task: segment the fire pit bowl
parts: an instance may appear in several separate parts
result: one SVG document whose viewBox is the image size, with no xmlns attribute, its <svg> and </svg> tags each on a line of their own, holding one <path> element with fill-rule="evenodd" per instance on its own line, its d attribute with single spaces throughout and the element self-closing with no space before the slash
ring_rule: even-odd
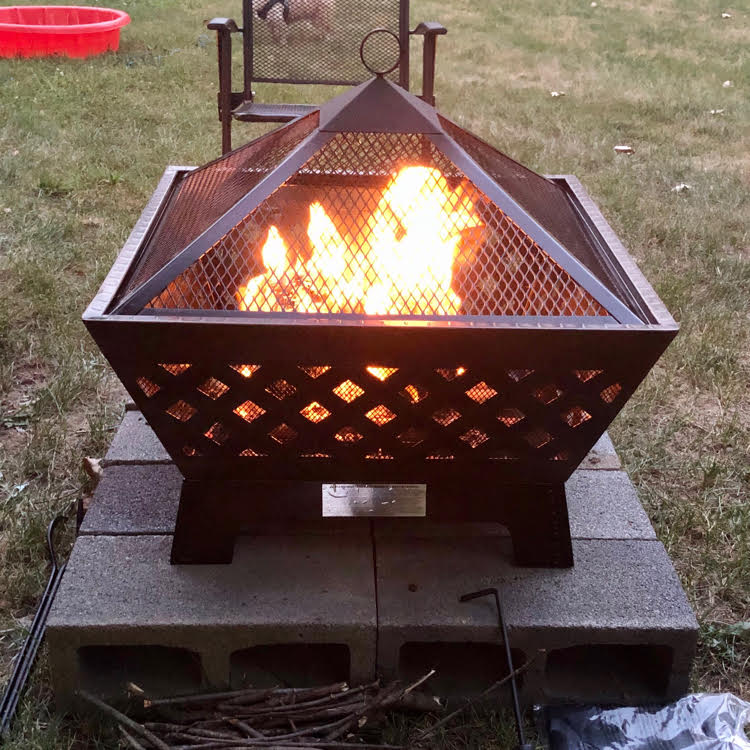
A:
<svg viewBox="0 0 750 750">
<path fill-rule="evenodd" d="M 378 77 L 299 119 L 201 168 L 169 170 L 83 320 L 185 478 L 172 560 L 195 562 L 231 558 L 231 539 L 242 523 L 265 517 L 320 517 L 322 483 L 414 483 L 425 485 L 427 514 L 435 518 L 499 520 L 510 528 L 518 563 L 572 565 L 563 485 L 677 333 L 677 326 L 575 178 L 538 176 L 446 119 L 422 101 Z"/>
<path fill-rule="evenodd" d="M 118 50 L 120 29 L 131 21 L 127 13 L 115 9 L 79 6 L 11 6 L 0 8 L 0 57 L 31 57 L 60 55 L 75 58 L 82 58 L 100 54 L 109 50 Z"/>
</svg>

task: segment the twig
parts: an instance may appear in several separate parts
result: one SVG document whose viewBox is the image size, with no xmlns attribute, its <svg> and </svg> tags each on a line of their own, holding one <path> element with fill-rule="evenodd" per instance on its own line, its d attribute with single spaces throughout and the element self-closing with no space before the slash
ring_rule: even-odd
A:
<svg viewBox="0 0 750 750">
<path fill-rule="evenodd" d="M 255 729 L 246 723 L 236 718 L 225 717 L 224 721 L 246 733 L 247 736 L 258 738 L 264 738 L 265 736 L 263 733 Z"/>
<path fill-rule="evenodd" d="M 145 750 L 144 746 L 139 743 L 136 739 L 125 730 L 123 726 L 118 726 L 119 730 L 125 741 L 133 750 Z"/>
<path fill-rule="evenodd" d="M 235 698 L 244 697 L 251 699 L 256 697 L 259 702 L 272 695 L 273 689 L 246 689 L 242 690 L 189 695 L 169 698 L 153 699 L 148 699 L 144 700 L 144 708 L 155 708 L 163 706 L 172 706 L 196 704 L 210 704 Z"/>
<path fill-rule="evenodd" d="M 439 729 L 445 725 L 472 705 L 478 700 L 485 697 L 493 692 L 512 679 L 526 671 L 534 662 L 539 657 L 539 651 L 530 660 L 523 665 L 496 682 L 480 694 L 479 699 L 470 700 L 419 734 L 415 740 L 418 742 L 432 736 Z"/>
<path fill-rule="evenodd" d="M 118 724 L 126 727 L 140 736 L 146 739 L 159 750 L 170 750 L 169 746 L 147 729 L 93 695 L 84 690 L 79 690 L 76 694 L 116 720 Z"/>
</svg>

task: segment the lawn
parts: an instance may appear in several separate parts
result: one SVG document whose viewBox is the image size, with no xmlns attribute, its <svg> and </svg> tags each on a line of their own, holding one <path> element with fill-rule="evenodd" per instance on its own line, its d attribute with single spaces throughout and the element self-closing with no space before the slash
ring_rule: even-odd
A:
<svg viewBox="0 0 750 750">
<path fill-rule="evenodd" d="M 694 0 L 597 0 L 475 2 L 412 0 L 412 20 L 441 20 L 450 31 L 438 44 L 437 104 L 447 115 L 528 166 L 547 173 L 574 173 L 583 181 L 682 327 L 681 334 L 610 430 L 657 531 L 673 559 L 701 625 L 701 643 L 694 678 L 695 690 L 729 690 L 750 699 L 750 348 L 748 338 L 750 287 L 750 114 L 747 11 Z M 117 0 L 113 4 L 132 14 L 118 53 L 90 60 L 0 61 L 0 582 L 0 683 L 4 683 L 46 581 L 44 530 L 53 515 L 90 491 L 81 459 L 103 454 L 122 413 L 124 395 L 79 320 L 167 163 L 199 164 L 218 155 L 220 140 L 215 108 L 216 48 L 202 21 L 215 15 L 240 14 L 238 1 Z M 110 729 L 53 717 L 42 658 L 7 748 L 114 747 Z M 502 743 L 448 737 L 445 747 L 502 747 Z M 294 101 L 294 90 L 257 87 L 263 97 Z M 259 125 L 235 127 L 235 144 L 264 131 Z M 633 154 L 616 154 L 615 145 L 631 145 Z M 487 723 L 475 731 L 487 739 L 493 732 Z M 307 89 L 303 97 L 327 96 Z"/>
</svg>

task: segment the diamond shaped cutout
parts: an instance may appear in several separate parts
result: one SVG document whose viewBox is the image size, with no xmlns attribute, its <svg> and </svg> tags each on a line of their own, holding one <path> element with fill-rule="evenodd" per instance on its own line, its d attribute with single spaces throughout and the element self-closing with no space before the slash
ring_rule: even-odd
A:
<svg viewBox="0 0 750 750">
<path fill-rule="evenodd" d="M 592 418 L 592 415 L 579 406 L 574 406 L 561 414 L 562 420 L 571 427 L 575 428 L 579 426 Z"/>
<path fill-rule="evenodd" d="M 391 376 L 398 371 L 398 368 L 394 368 L 374 366 L 368 366 L 366 369 L 369 374 L 382 382 L 386 381 Z"/>
<path fill-rule="evenodd" d="M 382 426 L 393 420 L 397 416 L 383 404 L 379 404 L 365 414 L 365 417 L 378 426 Z"/>
<path fill-rule="evenodd" d="M 490 460 L 501 461 L 515 461 L 519 459 L 519 455 L 515 452 L 510 450 L 501 450 L 494 452 L 489 455 Z"/>
<path fill-rule="evenodd" d="M 258 452 L 250 448 L 248 448 L 242 451 L 238 454 L 242 457 L 264 457 L 268 455 L 266 453 Z"/>
<path fill-rule="evenodd" d="M 213 377 L 210 377 L 198 387 L 199 391 L 211 399 L 216 400 L 229 390 L 229 387 L 221 381 Z"/>
<path fill-rule="evenodd" d="M 266 392 L 278 399 L 280 401 L 292 395 L 297 392 L 297 388 L 283 379 L 277 379 L 265 388 Z"/>
<path fill-rule="evenodd" d="M 250 400 L 247 400 L 235 408 L 233 412 L 249 423 L 253 422 L 256 419 L 266 413 L 266 410 L 261 407 Z"/>
<path fill-rule="evenodd" d="M 450 408 L 445 408 L 432 413 L 432 419 L 439 424 L 444 427 L 449 425 L 460 417 L 462 415 L 457 410 Z"/>
<path fill-rule="evenodd" d="M 177 376 L 183 373 L 191 367 L 191 364 L 185 363 L 180 364 L 178 363 L 159 363 L 160 368 L 161 367 L 173 376 Z"/>
<path fill-rule="evenodd" d="M 385 453 L 380 447 L 373 453 L 366 454 L 365 458 L 369 460 L 393 460 L 395 456 Z"/>
<path fill-rule="evenodd" d="M 412 427 L 411 427 L 397 436 L 397 439 L 405 445 L 412 447 L 416 447 L 424 441 L 424 433 Z"/>
<path fill-rule="evenodd" d="M 532 448 L 539 449 L 551 442 L 553 437 L 543 429 L 536 429 L 524 435 L 524 439 Z"/>
<path fill-rule="evenodd" d="M 429 392 L 417 385 L 409 384 L 402 389 L 399 394 L 410 403 L 416 404 L 427 398 Z"/>
<path fill-rule="evenodd" d="M 161 390 L 160 386 L 149 379 L 142 376 L 136 378 L 136 383 L 147 398 L 150 398 Z"/>
<path fill-rule="evenodd" d="M 325 420 L 332 413 L 317 401 L 313 401 L 301 410 L 300 414 L 313 423 L 319 423 Z"/>
<path fill-rule="evenodd" d="M 166 409 L 166 413 L 181 422 L 187 422 L 197 411 L 197 409 L 187 402 L 183 400 L 179 400 Z"/>
<path fill-rule="evenodd" d="M 331 366 L 299 366 L 300 371 L 301 370 L 311 378 L 316 379 L 331 369 Z"/>
<path fill-rule="evenodd" d="M 447 381 L 452 381 L 459 377 L 463 376 L 468 370 L 464 367 L 460 367 L 456 368 L 439 368 L 435 371 Z"/>
<path fill-rule="evenodd" d="M 255 364 L 233 364 L 229 366 L 237 372 L 242 376 L 246 378 L 252 377 L 260 368 L 260 366 Z"/>
<path fill-rule="evenodd" d="M 205 437 L 211 440 L 218 445 L 223 445 L 229 438 L 229 433 L 221 423 L 217 421 L 204 433 Z"/>
<path fill-rule="evenodd" d="M 591 380 L 599 375 L 603 373 L 603 370 L 597 369 L 592 369 L 588 370 L 574 370 L 575 376 L 582 382 L 587 382 Z"/>
<path fill-rule="evenodd" d="M 353 428 L 349 426 L 347 426 L 340 429 L 339 431 L 335 433 L 334 438 L 340 442 L 351 444 L 357 442 L 363 438 L 363 435 Z"/>
<path fill-rule="evenodd" d="M 508 428 L 521 421 L 525 418 L 525 414 L 517 408 L 511 407 L 507 407 L 500 410 L 497 418 Z"/>
<path fill-rule="evenodd" d="M 359 397 L 364 393 L 364 390 L 351 380 L 345 380 L 333 389 L 333 393 L 346 402 L 350 403 Z"/>
<path fill-rule="evenodd" d="M 533 391 L 534 397 L 540 402 L 547 405 L 557 400 L 564 392 L 554 384 L 548 384 L 539 387 Z"/>
<path fill-rule="evenodd" d="M 288 425 L 284 423 L 282 423 L 269 432 L 268 436 L 273 440 L 281 445 L 284 445 L 294 440 L 299 435 L 296 431 Z"/>
<path fill-rule="evenodd" d="M 478 403 L 484 403 L 496 396 L 498 392 L 484 381 L 481 381 L 465 392 L 468 397 Z"/>
<path fill-rule="evenodd" d="M 530 369 L 513 369 L 506 372 L 506 373 L 510 379 L 516 382 L 520 382 L 535 372 Z"/>
<path fill-rule="evenodd" d="M 459 437 L 460 439 L 468 444 L 472 448 L 476 448 L 480 445 L 489 440 L 489 436 L 481 430 L 477 428 L 471 428 Z"/>
<path fill-rule="evenodd" d="M 606 403 L 610 404 L 613 403 L 622 390 L 622 386 L 618 383 L 614 383 L 601 391 L 600 394 L 601 399 Z"/>
</svg>

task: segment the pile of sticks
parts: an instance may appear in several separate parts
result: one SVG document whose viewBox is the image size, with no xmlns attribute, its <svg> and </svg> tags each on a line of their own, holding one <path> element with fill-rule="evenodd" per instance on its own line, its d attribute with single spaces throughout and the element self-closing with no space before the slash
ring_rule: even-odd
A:
<svg viewBox="0 0 750 750">
<path fill-rule="evenodd" d="M 431 671 L 410 686 L 395 682 L 383 687 L 377 682 L 354 688 L 342 683 L 321 687 L 297 689 L 292 688 L 252 689 L 153 700 L 143 699 L 143 723 L 137 722 L 84 690 L 77 693 L 80 697 L 114 719 L 127 745 L 136 750 L 224 750 L 247 748 L 273 748 L 277 750 L 360 748 L 389 748 L 393 750 L 401 746 L 368 744 L 361 739 L 365 726 L 370 729 L 385 717 L 388 711 L 403 710 L 425 713 L 443 711 L 438 699 L 416 690 L 435 673 Z"/>
</svg>

